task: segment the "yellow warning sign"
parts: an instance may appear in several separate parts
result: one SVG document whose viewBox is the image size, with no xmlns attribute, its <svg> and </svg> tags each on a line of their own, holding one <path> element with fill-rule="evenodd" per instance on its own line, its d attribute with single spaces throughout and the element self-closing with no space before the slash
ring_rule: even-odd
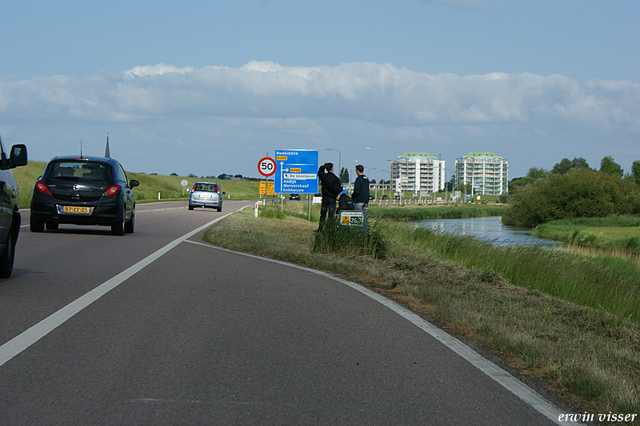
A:
<svg viewBox="0 0 640 426">
<path fill-rule="evenodd" d="M 267 182 L 261 181 L 259 184 L 259 194 L 264 195 L 275 195 L 274 188 L 274 182 Z"/>
</svg>

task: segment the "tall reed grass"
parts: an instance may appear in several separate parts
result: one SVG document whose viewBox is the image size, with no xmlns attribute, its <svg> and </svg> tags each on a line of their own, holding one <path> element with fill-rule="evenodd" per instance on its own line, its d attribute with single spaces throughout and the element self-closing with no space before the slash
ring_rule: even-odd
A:
<svg viewBox="0 0 640 426">
<path fill-rule="evenodd" d="M 370 256 L 377 259 L 383 259 L 386 257 L 388 244 L 384 235 L 380 230 L 377 224 L 373 224 L 367 228 L 363 227 L 342 226 L 334 217 L 333 219 L 327 219 L 323 225 L 322 231 L 316 233 L 312 251 L 320 253 L 333 253 L 341 255 L 361 255 Z"/>
<path fill-rule="evenodd" d="M 436 232 L 422 228 L 412 229 L 403 226 L 399 236 L 408 243 L 420 246 L 426 251 L 434 253 L 436 257 L 467 267 L 499 273 L 516 285 L 535 290 L 581 305 L 596 308 L 640 324 L 640 269 L 636 263 L 630 260 L 607 257 L 588 257 L 566 252 L 546 250 L 534 247 L 507 247 L 495 245 L 466 236 Z"/>
<path fill-rule="evenodd" d="M 562 246 L 560 249 L 564 251 L 591 257 L 611 257 L 630 260 L 636 263 L 636 265 L 640 267 L 640 254 L 638 250 L 622 248 L 623 247 L 592 247 L 577 243 L 569 243 Z"/>
<path fill-rule="evenodd" d="M 396 220 L 396 221 L 405 220 L 438 219 L 452 219 L 473 217 L 496 216 L 500 216 L 507 211 L 510 207 L 504 206 L 471 205 L 473 206 L 441 206 L 406 207 L 372 206 L 367 210 L 370 218 Z"/>
</svg>

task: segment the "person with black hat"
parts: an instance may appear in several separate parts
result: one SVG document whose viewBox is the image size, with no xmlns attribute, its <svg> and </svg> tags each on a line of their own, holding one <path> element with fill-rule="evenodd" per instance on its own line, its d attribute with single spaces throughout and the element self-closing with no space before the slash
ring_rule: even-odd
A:
<svg viewBox="0 0 640 426">
<path fill-rule="evenodd" d="M 322 231 L 323 225 L 328 212 L 329 218 L 333 218 L 336 210 L 336 202 L 339 199 L 343 189 L 342 185 L 338 177 L 333 172 L 333 164 L 328 162 L 319 167 L 318 174 L 322 188 L 322 198 L 321 211 L 318 231 Z"/>
</svg>

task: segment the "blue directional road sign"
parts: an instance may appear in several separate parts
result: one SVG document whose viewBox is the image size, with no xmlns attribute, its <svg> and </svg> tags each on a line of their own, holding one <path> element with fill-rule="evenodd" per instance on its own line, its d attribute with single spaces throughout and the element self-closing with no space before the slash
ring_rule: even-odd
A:
<svg viewBox="0 0 640 426">
<path fill-rule="evenodd" d="M 318 150 L 275 150 L 275 158 L 277 165 L 277 170 L 274 177 L 275 187 L 275 193 L 281 193 L 315 194 L 318 190 L 318 179 L 317 175 L 318 167 Z"/>
</svg>

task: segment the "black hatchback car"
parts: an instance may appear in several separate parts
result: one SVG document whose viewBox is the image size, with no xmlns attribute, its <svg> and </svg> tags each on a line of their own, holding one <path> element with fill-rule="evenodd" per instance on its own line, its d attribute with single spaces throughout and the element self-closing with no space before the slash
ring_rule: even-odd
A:
<svg viewBox="0 0 640 426">
<path fill-rule="evenodd" d="M 5 151 L 1 137 L 0 140 L 0 255 L 0 278 L 9 278 L 13 269 L 15 250 L 16 244 L 19 234 L 21 223 L 21 216 L 19 212 L 18 205 L 19 196 L 16 181 L 13 174 L 12 169 L 18 166 L 23 166 L 27 164 L 27 150 L 25 145 L 14 145 L 9 152 Z"/>
<path fill-rule="evenodd" d="M 95 225 L 103 225 L 110 226 L 112 235 L 121 235 L 134 232 L 135 216 L 135 200 L 131 189 L 139 185 L 137 180 L 128 181 L 125 171 L 118 161 L 110 158 L 94 157 L 56 157 L 47 164 L 43 174 L 36 182 L 31 202 L 30 225 L 31 232 L 43 232 L 45 225 L 48 230 L 58 229 L 58 224 Z"/>
</svg>

